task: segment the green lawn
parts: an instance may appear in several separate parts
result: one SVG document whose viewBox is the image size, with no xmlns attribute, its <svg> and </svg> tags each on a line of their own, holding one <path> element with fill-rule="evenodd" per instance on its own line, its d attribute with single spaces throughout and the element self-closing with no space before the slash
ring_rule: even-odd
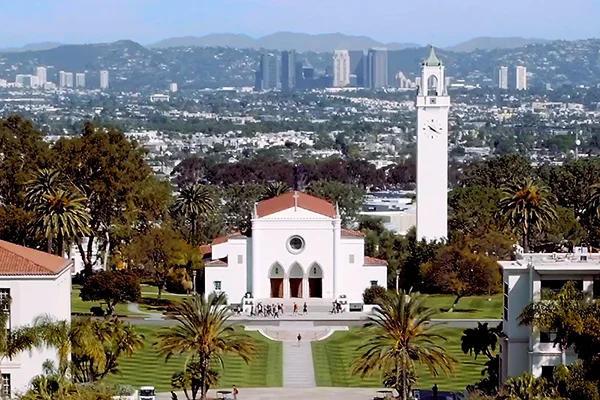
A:
<svg viewBox="0 0 600 400">
<path fill-rule="evenodd" d="M 379 373 L 365 379 L 352 375 L 351 371 L 353 362 L 361 354 L 356 349 L 364 342 L 365 338 L 360 328 L 352 328 L 347 332 L 337 332 L 324 341 L 312 342 L 313 356 L 317 386 L 330 387 L 382 387 L 382 379 Z M 426 368 L 417 367 L 419 381 L 415 388 L 430 389 L 436 382 L 440 390 L 461 391 L 469 384 L 473 384 L 481 379 L 481 371 L 486 357 L 479 357 L 476 362 L 471 356 L 463 354 L 460 347 L 463 329 L 451 328 L 443 328 L 439 331 L 448 340 L 440 343 L 448 353 L 455 357 L 459 362 L 456 366 L 453 374 L 448 377 L 443 375 L 434 379 Z"/>
<path fill-rule="evenodd" d="M 74 314 L 82 314 L 91 315 L 90 308 L 94 306 L 99 306 L 102 304 L 99 302 L 85 302 L 81 299 L 79 295 L 80 291 L 80 286 L 74 284 L 72 288 L 71 299 L 71 312 Z M 127 304 L 118 304 L 115 308 L 115 314 L 119 316 L 124 316 L 131 315 L 133 314 L 127 310 Z"/>
<path fill-rule="evenodd" d="M 240 387 L 281 387 L 283 382 L 282 371 L 282 343 L 268 340 L 257 332 L 245 332 L 257 341 L 258 350 L 252 361 L 248 366 L 239 357 L 229 356 L 224 357 L 225 369 L 221 372 L 220 387 L 229 389 L 233 385 Z M 160 327 L 154 326 L 136 326 L 136 330 L 145 336 L 145 348 L 137 352 L 133 357 L 120 362 L 120 374 L 108 379 L 112 382 L 131 385 L 137 388 L 146 385 L 155 386 L 158 392 L 167 392 L 171 390 L 170 381 L 173 373 L 183 369 L 184 357 L 170 359 L 166 364 L 163 358 L 159 358 L 153 345 L 156 341 L 156 334 Z"/>
<path fill-rule="evenodd" d="M 455 299 L 455 296 L 441 295 L 428 295 L 425 301 L 425 305 L 429 307 L 443 311 L 433 316 L 433 318 L 458 319 L 502 319 L 502 294 L 490 296 L 473 296 L 460 299 L 453 312 L 447 312 L 451 307 Z"/>
</svg>

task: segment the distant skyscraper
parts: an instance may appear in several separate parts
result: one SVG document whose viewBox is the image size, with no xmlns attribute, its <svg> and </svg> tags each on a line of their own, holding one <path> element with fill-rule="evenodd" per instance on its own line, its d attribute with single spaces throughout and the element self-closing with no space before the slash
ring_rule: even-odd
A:
<svg viewBox="0 0 600 400">
<path fill-rule="evenodd" d="M 290 51 L 283 51 L 281 61 L 281 87 L 282 91 L 287 92 L 293 90 L 297 87 L 296 68 L 296 50 Z"/>
<path fill-rule="evenodd" d="M 26 75 L 25 74 L 17 74 L 15 78 L 15 83 L 18 85 L 22 85 L 23 87 L 25 83 Z"/>
<path fill-rule="evenodd" d="M 517 66 L 516 69 L 516 89 L 519 90 L 527 90 L 527 71 L 526 67 L 522 66 Z"/>
<path fill-rule="evenodd" d="M 350 85 L 350 56 L 348 50 L 335 50 L 333 56 L 333 87 L 344 87 Z"/>
<path fill-rule="evenodd" d="M 365 52 L 361 50 L 357 50 L 353 51 L 349 51 L 350 63 L 350 74 L 356 75 L 356 86 L 360 87 L 364 87 L 366 83 L 366 61 Z"/>
<path fill-rule="evenodd" d="M 74 80 L 73 79 L 73 73 L 71 72 L 65 72 L 65 82 L 66 80 L 65 86 L 68 87 L 73 87 Z"/>
<path fill-rule="evenodd" d="M 59 87 L 62 88 L 66 87 L 66 72 L 64 71 L 60 71 L 59 74 Z"/>
<path fill-rule="evenodd" d="M 76 87 L 84 88 L 85 86 L 85 73 L 77 73 L 76 76 L 76 83 L 75 81 Z"/>
<path fill-rule="evenodd" d="M 266 53 L 261 55 L 260 69 L 261 73 L 261 90 L 274 90 L 280 88 L 280 67 L 279 58 L 275 55 L 270 53 Z"/>
<path fill-rule="evenodd" d="M 388 60 L 387 49 L 383 48 L 374 48 L 368 50 L 367 65 L 367 83 L 365 86 L 372 89 L 378 89 L 388 87 Z"/>
<path fill-rule="evenodd" d="M 303 65 L 302 61 L 296 61 L 295 64 L 295 72 L 296 88 L 299 89 L 303 89 L 304 87 L 304 82 Z"/>
<path fill-rule="evenodd" d="M 504 90 L 508 89 L 508 67 L 504 66 L 501 66 L 498 70 L 498 85 L 499 89 L 503 89 Z"/>
<path fill-rule="evenodd" d="M 101 71 L 100 72 L 100 89 L 103 90 L 108 88 L 109 86 L 109 72 L 105 70 Z"/>
<path fill-rule="evenodd" d="M 37 67 L 36 74 L 39 81 L 39 85 L 42 86 L 44 86 L 47 81 L 47 69 L 44 67 Z"/>
<path fill-rule="evenodd" d="M 174 93 L 178 91 L 178 84 L 173 82 L 174 83 L 170 83 L 169 88 L 170 92 Z"/>
<path fill-rule="evenodd" d="M 37 75 L 29 75 L 29 86 L 32 87 L 40 87 L 39 78 Z"/>
</svg>

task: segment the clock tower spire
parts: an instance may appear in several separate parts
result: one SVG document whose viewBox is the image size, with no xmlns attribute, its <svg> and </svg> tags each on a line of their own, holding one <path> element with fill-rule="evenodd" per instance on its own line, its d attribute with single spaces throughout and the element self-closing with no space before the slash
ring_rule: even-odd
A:
<svg viewBox="0 0 600 400">
<path fill-rule="evenodd" d="M 448 120 L 450 101 L 445 83 L 445 68 L 437 56 L 432 46 L 429 55 L 422 65 L 421 83 L 418 89 L 416 102 L 417 116 L 417 239 L 436 240 L 447 238 L 448 234 Z"/>
</svg>

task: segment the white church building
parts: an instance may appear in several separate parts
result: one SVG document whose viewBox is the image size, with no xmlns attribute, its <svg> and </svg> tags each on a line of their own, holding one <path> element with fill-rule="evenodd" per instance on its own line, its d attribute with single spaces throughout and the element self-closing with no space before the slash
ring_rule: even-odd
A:
<svg viewBox="0 0 600 400">
<path fill-rule="evenodd" d="M 257 203 L 252 218 L 251 238 L 237 234 L 215 239 L 211 244 L 202 246 L 205 257 L 204 293 L 226 292 L 230 303 L 238 303 L 249 292 L 256 299 L 299 299 L 322 299 L 330 302 L 342 295 L 346 296 L 349 303 L 362 303 L 362 295 L 365 289 L 373 285 L 387 286 L 387 261 L 364 256 L 364 237 L 361 232 L 342 229 L 339 210 L 328 201 L 300 192 L 295 191 Z"/>
</svg>

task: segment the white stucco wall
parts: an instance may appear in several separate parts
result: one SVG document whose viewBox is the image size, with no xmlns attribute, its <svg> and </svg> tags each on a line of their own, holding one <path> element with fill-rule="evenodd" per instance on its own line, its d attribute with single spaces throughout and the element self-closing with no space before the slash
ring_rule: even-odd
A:
<svg viewBox="0 0 600 400">
<path fill-rule="evenodd" d="M 71 320 L 71 279 L 70 268 L 66 268 L 60 275 L 48 277 L 36 276 L 27 277 L 19 276 L 0 276 L 0 288 L 9 288 L 12 297 L 11 312 L 11 327 L 17 327 L 31 324 L 36 317 L 42 315 L 48 315 L 58 320 Z M 30 381 L 33 377 L 42 373 L 42 364 L 50 358 L 57 366 L 58 360 L 54 349 L 43 348 L 33 350 L 30 354 L 26 352 L 20 354 L 12 360 L 6 360 L 1 363 L 2 374 L 11 373 L 11 388 L 13 394 L 25 391 Z"/>
<path fill-rule="evenodd" d="M 292 267 L 296 262 L 302 269 L 307 278 L 309 269 L 315 263 L 319 265 L 323 272 L 323 298 L 333 298 L 334 240 L 333 219 L 310 211 L 298 208 L 292 208 L 258 219 L 254 219 L 252 232 L 253 274 L 253 294 L 255 298 L 270 298 L 270 290 L 269 271 L 277 262 L 284 268 L 286 278 Z M 290 252 L 287 247 L 289 239 L 296 235 L 302 237 L 305 243 L 304 250 L 297 254 Z M 289 291 L 284 282 L 284 297 Z"/>
<path fill-rule="evenodd" d="M 210 294 L 215 290 L 214 281 L 221 281 L 221 291 L 227 294 L 229 303 L 240 303 L 243 296 L 248 291 L 247 266 L 248 261 L 247 242 L 247 238 L 239 238 L 229 238 L 228 242 L 223 244 L 218 245 L 219 251 L 218 255 L 222 257 L 227 256 L 228 265 L 207 265 L 205 268 L 205 287 L 206 295 Z"/>
</svg>

